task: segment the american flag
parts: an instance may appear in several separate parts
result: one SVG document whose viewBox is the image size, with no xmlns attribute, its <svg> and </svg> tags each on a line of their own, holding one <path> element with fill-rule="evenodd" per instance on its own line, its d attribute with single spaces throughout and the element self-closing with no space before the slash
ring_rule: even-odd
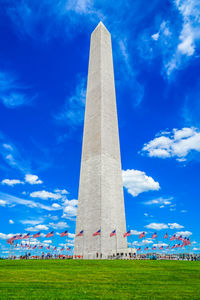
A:
<svg viewBox="0 0 200 300">
<path fill-rule="evenodd" d="M 175 248 L 175 245 L 174 245 L 170 248 L 173 249 Z"/>
<path fill-rule="evenodd" d="M 40 237 L 41 233 L 39 232 L 35 234 L 34 233 L 33 238 L 37 238 Z"/>
<path fill-rule="evenodd" d="M 15 240 L 21 240 L 22 238 L 22 234 L 18 235 L 15 237 Z"/>
<path fill-rule="evenodd" d="M 177 240 L 181 240 L 182 241 L 183 240 L 182 235 L 181 235 L 177 237 Z"/>
<path fill-rule="evenodd" d="M 8 245 L 9 244 L 13 244 L 14 239 L 15 241 L 16 236 L 14 236 L 10 238 L 7 240 Z"/>
<path fill-rule="evenodd" d="M 156 232 L 152 235 L 152 239 L 157 238 L 157 233 Z"/>
<path fill-rule="evenodd" d="M 29 248 L 29 245 L 27 244 L 25 244 L 25 248 Z"/>
<path fill-rule="evenodd" d="M 58 247 L 54 247 L 53 250 L 55 251 L 57 248 Z"/>
<path fill-rule="evenodd" d="M 162 246 L 158 249 L 163 250 L 163 246 Z"/>
<path fill-rule="evenodd" d="M 101 234 L 101 230 L 96 231 L 95 234 L 94 232 L 92 236 L 95 237 L 93 236 L 97 236 Z"/>
<path fill-rule="evenodd" d="M 178 248 L 180 246 L 177 244 L 176 243 L 175 248 Z"/>
<path fill-rule="evenodd" d="M 124 232 L 124 237 L 131 236 L 131 230 L 127 231 L 125 234 Z"/>
<path fill-rule="evenodd" d="M 66 236 L 68 236 L 68 231 L 67 230 L 63 232 L 60 234 L 61 237 Z"/>
<path fill-rule="evenodd" d="M 170 241 L 174 241 L 176 238 L 176 234 L 174 234 L 170 239 Z"/>
<path fill-rule="evenodd" d="M 139 239 L 140 239 L 144 237 L 145 237 L 145 232 L 143 232 L 139 234 Z"/>
<path fill-rule="evenodd" d="M 76 236 L 78 237 L 79 236 L 83 236 L 84 231 L 82 229 Z"/>
<path fill-rule="evenodd" d="M 136 249 L 138 250 L 136 251 L 141 251 L 141 247 L 140 247 Z"/>
<path fill-rule="evenodd" d="M 152 250 L 156 250 L 156 249 L 155 245 L 153 248 L 152 246 Z"/>
<path fill-rule="evenodd" d="M 169 249 L 169 245 L 165 248 L 168 249 Z"/>
<path fill-rule="evenodd" d="M 149 248 L 150 247 L 145 247 L 145 251 L 147 251 Z"/>
<path fill-rule="evenodd" d="M 45 236 L 46 238 L 49 237 L 53 237 L 54 233 L 54 231 L 50 232 Z"/>
<path fill-rule="evenodd" d="M 41 245 L 37 248 L 42 249 L 43 249 L 43 246 Z"/>
<path fill-rule="evenodd" d="M 37 247 L 37 245 L 35 245 L 35 247 L 34 245 L 32 249 L 36 249 Z"/>
<path fill-rule="evenodd" d="M 30 237 L 30 233 L 29 233 L 25 235 L 24 234 L 23 239 L 26 239 Z"/>
<path fill-rule="evenodd" d="M 19 245 L 16 243 L 15 246 L 16 247 Z"/>
<path fill-rule="evenodd" d="M 167 239 L 168 238 L 168 234 L 166 233 L 164 237 L 164 239 Z"/>
<path fill-rule="evenodd" d="M 46 249 L 49 250 L 50 248 L 50 246 L 47 246 Z"/>
<path fill-rule="evenodd" d="M 67 251 L 71 250 L 71 247 L 69 247 L 68 246 Z"/>
<path fill-rule="evenodd" d="M 21 246 L 20 244 L 21 248 L 24 248 L 24 246 L 21 242 Z"/>
<path fill-rule="evenodd" d="M 110 237 L 117 235 L 116 234 L 116 230 L 114 230 L 110 233 Z"/>
<path fill-rule="evenodd" d="M 64 247 L 63 246 L 60 250 L 60 251 L 64 251 Z"/>
<path fill-rule="evenodd" d="M 190 239 L 185 237 L 183 240 L 184 247 L 185 246 L 187 246 L 191 244 Z"/>
</svg>

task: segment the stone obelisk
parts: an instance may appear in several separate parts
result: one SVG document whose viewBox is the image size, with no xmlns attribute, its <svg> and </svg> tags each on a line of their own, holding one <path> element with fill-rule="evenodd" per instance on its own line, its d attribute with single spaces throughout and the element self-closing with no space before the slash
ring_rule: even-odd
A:
<svg viewBox="0 0 200 300">
<path fill-rule="evenodd" d="M 115 89 L 111 38 L 110 34 L 101 21 L 91 35 L 89 65 L 86 102 L 83 140 L 78 203 L 76 226 L 76 235 L 83 230 L 83 236 L 75 236 L 74 256 L 79 255 L 86 259 L 93 259 L 106 258 L 121 249 L 127 248 L 127 239 L 122 236 L 126 231 L 124 202 L 122 178 L 120 149 L 119 142 L 118 123 L 116 105 Z M 110 237 L 110 233 L 116 229 L 116 236 Z M 101 230 L 100 235 L 92 236 L 97 230 Z"/>
</svg>

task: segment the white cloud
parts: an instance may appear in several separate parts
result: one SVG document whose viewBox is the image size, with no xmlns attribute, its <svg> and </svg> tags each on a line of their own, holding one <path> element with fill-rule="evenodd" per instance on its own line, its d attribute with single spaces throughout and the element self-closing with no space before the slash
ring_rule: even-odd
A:
<svg viewBox="0 0 200 300">
<path fill-rule="evenodd" d="M 2 200 L 0 200 L 0 206 L 4 206 L 2 207 L 6 206 L 7 202 L 6 204 L 6 201 Z"/>
<path fill-rule="evenodd" d="M 61 195 L 56 193 L 57 194 L 43 190 L 41 191 L 36 191 L 31 193 L 30 196 L 33 198 L 39 198 L 44 200 L 51 199 L 57 200 L 63 197 Z"/>
<path fill-rule="evenodd" d="M 160 197 L 155 199 L 154 199 L 144 202 L 144 204 L 149 205 L 161 205 L 163 207 L 166 205 L 171 205 L 173 198 L 173 197 L 166 198 Z"/>
<path fill-rule="evenodd" d="M 172 229 L 180 229 L 185 227 L 177 223 L 168 223 L 169 228 Z"/>
<path fill-rule="evenodd" d="M 133 244 L 135 246 L 142 246 L 150 244 L 151 244 L 154 242 L 150 239 L 144 239 L 141 241 L 134 241 Z"/>
<path fill-rule="evenodd" d="M 14 224 L 14 222 L 11 218 L 9 221 L 9 224 Z"/>
<path fill-rule="evenodd" d="M 74 199 L 70 200 L 66 199 L 64 202 L 64 206 L 77 206 L 78 202 L 78 200 Z"/>
<path fill-rule="evenodd" d="M 156 243 L 155 243 L 151 246 L 156 247 L 158 246 L 159 247 L 163 246 L 164 247 L 168 246 L 168 244 L 159 242 L 158 244 Z"/>
<path fill-rule="evenodd" d="M 0 234 L 0 239 L 1 239 L 5 240 L 10 238 L 15 235 L 12 233 L 7 234 L 1 233 Z"/>
<path fill-rule="evenodd" d="M 168 225 L 163 223 L 151 223 L 145 226 L 145 227 L 149 229 L 160 230 L 169 228 L 168 227 Z"/>
<path fill-rule="evenodd" d="M 55 189 L 54 192 L 59 193 L 65 195 L 70 193 L 65 189 Z"/>
<path fill-rule="evenodd" d="M 144 216 L 147 217 L 148 217 L 148 213 L 144 213 Z"/>
<path fill-rule="evenodd" d="M 193 234 L 191 233 L 193 232 L 187 231 L 180 231 L 176 233 L 177 236 L 181 235 L 185 237 L 187 237 Z"/>
<path fill-rule="evenodd" d="M 66 9 L 69 10 L 74 11 L 79 14 L 88 14 L 92 12 L 93 12 L 93 1 L 91 0 L 73 0 L 71 1 L 67 1 Z"/>
<path fill-rule="evenodd" d="M 37 175 L 27 174 L 25 176 L 25 181 L 28 183 L 33 185 L 38 184 L 42 184 L 43 183 L 39 178 Z"/>
<path fill-rule="evenodd" d="M 28 231 L 35 232 L 37 231 L 46 230 L 50 229 L 45 225 L 39 225 L 41 224 L 37 225 L 33 227 L 29 227 L 24 230 Z"/>
<path fill-rule="evenodd" d="M 151 229 L 157 230 L 168 229 L 180 229 L 184 227 L 184 226 L 181 225 L 177 223 L 167 223 L 169 224 L 161 223 L 151 223 L 149 224 L 144 227 Z"/>
<path fill-rule="evenodd" d="M 63 213 L 62 218 L 69 219 L 74 221 L 73 217 L 75 217 L 77 212 L 77 208 L 78 200 L 74 199 L 70 200 L 66 199 L 63 204 Z"/>
<path fill-rule="evenodd" d="M 194 247 L 193 250 L 195 251 L 199 251 L 200 249 L 200 248 L 196 247 Z"/>
<path fill-rule="evenodd" d="M 6 72 L 0 72 L 0 100 L 6 107 L 11 109 L 24 105 L 29 105 L 35 98 L 35 96 L 29 96 L 28 93 L 29 93 L 29 89 L 27 86 L 23 86 L 13 74 Z"/>
<path fill-rule="evenodd" d="M 44 240 L 43 242 L 44 244 L 48 244 L 52 243 L 52 240 Z"/>
<path fill-rule="evenodd" d="M 52 206 L 53 207 L 59 209 L 57 208 L 61 208 L 61 206 L 57 203 L 53 203 Z"/>
<path fill-rule="evenodd" d="M 75 237 L 75 234 L 71 233 L 68 233 L 68 237 L 72 239 L 76 238 Z"/>
<path fill-rule="evenodd" d="M 68 123 L 72 125 L 73 126 L 81 125 L 83 123 L 84 115 L 84 110 L 86 98 L 86 82 L 83 76 L 79 76 L 76 87 L 72 94 L 71 95 L 66 101 L 64 106 L 59 113 L 57 113 L 54 117 L 57 122 L 61 124 L 65 124 Z"/>
<path fill-rule="evenodd" d="M 171 157 L 175 157 L 179 161 L 185 161 L 187 156 L 191 151 L 195 151 L 200 152 L 200 132 L 197 128 L 192 127 L 188 128 L 183 128 L 179 130 L 177 129 L 173 129 L 172 132 L 162 132 L 160 135 L 144 145 L 142 149 L 142 152 L 147 154 L 150 157 L 167 158 Z"/>
<path fill-rule="evenodd" d="M 17 179 L 5 179 L 1 181 L 1 184 L 6 185 L 13 186 L 17 184 L 23 184 L 25 183 Z"/>
<path fill-rule="evenodd" d="M 181 213 L 187 213 L 187 210 L 181 210 Z"/>
<path fill-rule="evenodd" d="M 0 197 L 4 202 L 5 200 L 7 204 L 12 205 L 17 204 L 24 205 L 28 207 L 33 208 L 43 209 L 49 211 L 56 210 L 52 206 L 44 205 L 38 202 L 33 201 L 29 200 L 27 200 L 20 198 L 4 193 L 0 192 Z"/>
<path fill-rule="evenodd" d="M 137 170 L 133 170 L 135 169 L 129 170 L 129 169 L 125 171 L 125 170 L 122 171 L 123 181 L 124 186 L 132 196 L 136 197 L 138 195 L 143 192 L 152 191 L 156 191 L 160 189 L 159 183 L 155 181 L 154 180 L 152 177 L 146 175 L 145 172 L 144 172 Z"/>
<path fill-rule="evenodd" d="M 131 234 L 134 235 L 138 235 L 144 231 L 131 230 Z"/>
<path fill-rule="evenodd" d="M 40 218 L 38 219 L 24 220 L 22 220 L 19 222 L 25 225 L 36 225 L 44 221 L 42 220 L 44 219 Z"/>
<path fill-rule="evenodd" d="M 50 226 L 54 229 L 61 229 L 68 228 L 69 227 L 67 223 L 62 221 L 61 222 L 55 223 L 51 222 L 50 224 L 49 222 L 49 226 Z"/>
<path fill-rule="evenodd" d="M 54 216 L 50 214 L 44 216 L 47 217 L 55 221 L 59 220 L 58 219 L 58 216 Z"/>
<path fill-rule="evenodd" d="M 157 41 L 159 38 L 159 32 L 156 33 L 151 36 L 153 40 Z"/>
<path fill-rule="evenodd" d="M 63 213 L 63 218 L 65 218 L 67 216 L 76 216 L 77 210 L 77 208 L 73 206 L 68 206 L 64 207 L 63 211 L 64 215 Z"/>
<path fill-rule="evenodd" d="M 174 69 L 179 69 L 182 64 L 190 57 L 194 55 L 196 46 L 199 41 L 200 37 L 199 25 L 200 19 L 200 7 L 198 1 L 192 0 L 181 0 L 183 1 L 176 0 L 175 3 L 176 7 L 180 14 L 183 20 L 181 32 L 180 31 L 178 44 L 175 52 L 171 59 L 166 66 L 167 72 L 169 76 Z"/>
</svg>

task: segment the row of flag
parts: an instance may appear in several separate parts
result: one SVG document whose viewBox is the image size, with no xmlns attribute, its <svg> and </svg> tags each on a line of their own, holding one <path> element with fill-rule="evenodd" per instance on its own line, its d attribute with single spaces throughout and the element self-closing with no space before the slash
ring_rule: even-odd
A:
<svg viewBox="0 0 200 300">
<path fill-rule="evenodd" d="M 13 244 L 14 241 L 18 240 L 27 239 L 31 238 L 31 234 L 30 233 L 26 233 L 28 234 L 22 235 L 23 234 L 16 235 L 8 239 L 7 242 L 9 244 Z M 49 238 L 54 236 L 54 231 L 53 231 L 49 232 L 49 233 L 45 235 L 45 238 Z M 41 232 L 39 232 L 34 234 L 33 233 L 32 238 L 37 238 L 41 237 Z M 61 237 L 66 236 L 68 236 L 68 232 L 67 230 L 63 232 L 60 235 Z"/>
<path fill-rule="evenodd" d="M 191 245 L 190 240 L 190 239 L 185 237 L 184 239 L 182 236 L 183 235 L 176 236 L 176 234 L 174 234 L 170 239 L 170 241 L 173 241 L 177 239 L 178 240 L 183 242 L 183 244 L 187 245 L 189 242 Z M 92 234 L 92 236 L 96 236 L 101 235 L 101 230 L 100 230 L 96 231 L 96 232 Z M 125 233 L 124 232 L 124 237 L 132 236 L 131 235 L 131 230 L 130 230 Z M 139 234 L 139 239 L 141 239 L 145 237 L 145 232 L 143 232 Z M 110 233 L 110 237 L 115 236 L 116 234 L 116 230 L 114 230 Z M 84 231 L 82 230 L 75 236 L 82 236 L 84 235 Z M 154 234 L 153 232 L 152 239 L 157 238 L 158 238 L 158 236 L 156 232 Z M 168 233 L 167 233 L 164 235 L 164 239 L 168 239 L 169 237 L 168 238 Z"/>
<path fill-rule="evenodd" d="M 175 244 L 170 248 L 170 247 L 169 245 L 164 248 L 164 246 L 162 246 L 158 247 L 154 246 L 150 249 L 149 247 L 145 247 L 144 250 L 147 251 L 153 249 L 151 250 L 156 250 L 158 248 L 160 250 L 165 250 L 163 249 L 167 250 L 167 249 L 181 248 L 183 247 L 191 244 L 190 240 L 189 243 L 185 244 L 182 244 L 178 243 L 180 244 Z M 143 249 L 140 247 L 136 249 L 138 250 L 136 251 L 140 251 Z"/>
<path fill-rule="evenodd" d="M 45 249 L 50 250 L 50 246 L 44 247 L 46 246 L 40 245 L 34 245 L 32 248 L 31 246 L 27 244 L 23 245 L 22 243 L 18 245 L 16 242 L 15 247 L 20 246 L 21 248 L 34 249 L 39 249 L 39 250 L 47 248 Z M 70 251 L 71 249 L 71 247 L 67 247 L 67 249 L 65 250 Z M 53 249 L 53 251 L 57 250 L 57 247 L 53 247 L 52 251 Z M 58 250 L 63 251 L 64 251 L 64 247 L 63 247 Z"/>
</svg>

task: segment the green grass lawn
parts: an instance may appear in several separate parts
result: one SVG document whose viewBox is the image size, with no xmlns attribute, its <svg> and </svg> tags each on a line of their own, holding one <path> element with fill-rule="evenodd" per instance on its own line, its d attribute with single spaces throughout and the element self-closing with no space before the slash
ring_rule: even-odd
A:
<svg viewBox="0 0 200 300">
<path fill-rule="evenodd" d="M 174 261 L 124 261 L 120 260 L 116 261 L 85 261 L 71 260 L 67 261 L 63 260 L 35 261 L 31 260 L 29 261 L 0 261 L 0 299 L 191 299 L 200 299 L 200 262 Z"/>
</svg>

